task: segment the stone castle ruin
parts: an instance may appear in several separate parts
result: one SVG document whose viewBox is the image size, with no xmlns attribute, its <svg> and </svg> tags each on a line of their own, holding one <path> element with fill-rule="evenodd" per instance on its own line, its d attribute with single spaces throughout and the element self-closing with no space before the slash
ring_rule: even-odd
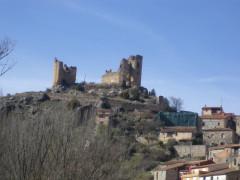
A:
<svg viewBox="0 0 240 180">
<path fill-rule="evenodd" d="M 114 84 L 122 86 L 133 87 L 140 87 L 141 85 L 142 67 L 143 57 L 139 55 L 135 55 L 137 56 L 131 56 L 127 59 L 122 59 L 119 69 L 117 72 L 112 72 L 112 70 L 107 70 L 105 74 L 102 77 L 102 84 Z"/>
<path fill-rule="evenodd" d="M 70 86 L 70 85 L 74 84 L 76 80 L 77 68 L 75 67 L 69 67 L 62 62 L 57 59 L 55 59 L 54 64 L 54 79 L 53 86 L 64 85 Z"/>
<path fill-rule="evenodd" d="M 105 74 L 102 77 L 102 84 L 115 85 L 130 87 L 140 87 L 141 85 L 142 67 L 143 57 L 139 55 L 135 55 L 137 56 L 131 56 L 127 59 L 122 59 L 119 69 L 117 72 L 112 72 L 112 70 L 107 70 Z M 69 67 L 62 62 L 57 59 L 55 59 L 54 64 L 54 79 L 53 86 L 63 85 L 70 86 L 74 84 L 76 80 L 77 68 L 75 67 Z"/>
</svg>

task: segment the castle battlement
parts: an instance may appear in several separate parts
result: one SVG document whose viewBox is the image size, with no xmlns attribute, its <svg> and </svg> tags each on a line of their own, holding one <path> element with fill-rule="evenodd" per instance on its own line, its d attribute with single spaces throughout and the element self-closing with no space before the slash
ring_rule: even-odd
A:
<svg viewBox="0 0 240 180">
<path fill-rule="evenodd" d="M 74 84 L 76 80 L 77 68 L 73 66 L 68 67 L 67 65 L 55 58 L 54 63 L 54 79 L 53 86 L 62 85 L 70 85 Z"/>
</svg>

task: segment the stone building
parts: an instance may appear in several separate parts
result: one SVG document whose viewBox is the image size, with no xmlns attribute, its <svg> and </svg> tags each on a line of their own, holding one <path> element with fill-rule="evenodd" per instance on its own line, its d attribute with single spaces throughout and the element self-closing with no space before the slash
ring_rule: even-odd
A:
<svg viewBox="0 0 240 180">
<path fill-rule="evenodd" d="M 179 142 L 184 141 L 184 142 L 188 141 L 192 141 L 195 136 L 196 130 L 196 128 L 192 127 L 165 127 L 160 130 L 159 139 L 159 141 L 163 141 L 161 142 L 166 143 L 170 140 L 175 140 Z"/>
<path fill-rule="evenodd" d="M 206 106 L 202 108 L 202 114 L 201 118 L 202 124 L 202 129 L 204 130 L 208 129 L 221 128 L 230 128 L 234 130 L 235 130 L 235 128 L 234 115 L 231 113 L 226 113 L 224 112 L 222 107 L 208 107 Z"/>
<path fill-rule="evenodd" d="M 208 165 L 212 164 L 214 163 L 210 160 L 192 161 L 179 160 L 175 161 L 174 160 L 172 161 L 166 162 L 163 164 L 158 166 L 154 169 L 151 172 L 154 177 L 154 180 L 178 180 L 181 178 L 182 174 L 188 172 L 191 168 L 192 167 Z"/>
<path fill-rule="evenodd" d="M 182 158 L 199 159 L 205 159 L 207 150 L 206 145 L 195 145 L 189 144 L 191 145 L 175 145 L 174 148 L 176 151 L 179 157 Z"/>
<path fill-rule="evenodd" d="M 208 154 L 208 159 L 210 159 L 214 161 L 216 163 L 226 163 L 228 164 L 230 168 L 240 169 L 240 144 L 230 144 L 228 145 L 218 146 L 210 148 L 209 147 Z"/>
<path fill-rule="evenodd" d="M 207 129 L 203 130 L 203 142 L 208 146 L 215 146 L 220 145 L 233 144 L 235 141 L 235 134 L 233 130 L 228 128 L 218 128 L 214 129 Z"/>
<path fill-rule="evenodd" d="M 75 67 L 69 67 L 62 62 L 56 59 L 55 58 L 54 65 L 54 79 L 53 86 L 62 85 L 67 85 L 67 86 L 71 85 L 75 83 L 76 79 L 77 68 Z"/>
<path fill-rule="evenodd" d="M 179 178 L 179 170 L 186 164 L 182 162 L 176 162 L 176 163 L 168 165 L 161 165 L 154 169 L 152 173 L 154 177 L 154 180 L 178 180 Z"/>
<path fill-rule="evenodd" d="M 207 165 L 199 166 L 194 166 L 190 167 L 187 171 L 183 172 L 180 179 L 183 180 L 239 180 L 240 178 L 240 171 L 233 168 L 229 168 L 227 164 L 211 164 Z"/>
<path fill-rule="evenodd" d="M 240 135 L 240 116 L 235 116 L 234 120 L 235 118 L 236 128 L 236 133 L 238 137 L 238 143 L 239 141 L 240 137 L 239 139 Z"/>
<path fill-rule="evenodd" d="M 143 56 L 137 55 L 135 56 L 131 56 L 127 59 L 123 59 L 121 62 L 119 69 L 116 73 L 111 70 L 106 71 L 106 72 L 102 77 L 102 83 L 105 84 L 116 84 L 121 86 L 134 87 L 140 87 L 141 85 L 142 67 Z"/>
</svg>

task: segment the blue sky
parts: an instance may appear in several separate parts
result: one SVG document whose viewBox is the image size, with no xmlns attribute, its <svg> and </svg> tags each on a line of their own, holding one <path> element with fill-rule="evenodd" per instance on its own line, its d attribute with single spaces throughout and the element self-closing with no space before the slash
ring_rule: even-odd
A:
<svg viewBox="0 0 240 180">
<path fill-rule="evenodd" d="M 87 81 L 94 81 L 99 82 L 102 74 L 109 68 L 117 69 L 122 58 L 134 54 L 144 55 L 143 80 L 142 84 L 150 89 L 154 87 L 159 95 L 181 97 L 184 101 L 184 109 L 199 112 L 202 106 L 206 104 L 210 106 L 216 106 L 222 103 L 226 111 L 240 114 L 240 69 L 240 10 L 240 0 L 234 0 L 40 0 L 0 0 L 0 38 L 9 37 L 16 42 L 15 52 L 9 58 L 18 62 L 14 69 L 0 79 L 0 86 L 6 94 L 34 90 L 44 90 L 52 85 L 53 58 L 57 57 L 70 65 L 76 65 L 78 69 L 78 81 L 82 81 L 85 73 Z"/>
</svg>

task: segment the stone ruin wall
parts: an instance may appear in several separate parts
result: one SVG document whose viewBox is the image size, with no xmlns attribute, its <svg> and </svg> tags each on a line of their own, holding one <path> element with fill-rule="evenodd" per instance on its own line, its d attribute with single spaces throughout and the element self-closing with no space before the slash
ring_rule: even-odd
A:
<svg viewBox="0 0 240 180">
<path fill-rule="evenodd" d="M 69 67 L 62 62 L 56 59 L 55 58 L 54 65 L 54 79 L 53 86 L 62 85 L 70 85 L 74 84 L 76 80 L 77 68 L 75 67 Z"/>
<path fill-rule="evenodd" d="M 102 76 L 102 83 L 105 84 L 117 84 L 121 86 L 125 85 L 129 87 L 140 87 L 141 85 L 142 67 L 143 56 L 137 55 L 135 56 L 131 56 L 127 59 L 123 59 L 121 62 L 119 69 L 117 72 L 112 72 L 112 70 L 105 72 L 107 73 Z"/>
<path fill-rule="evenodd" d="M 119 84 L 120 79 L 119 74 L 118 72 L 106 72 L 105 76 L 104 74 L 102 78 L 102 83 L 105 84 Z"/>
</svg>

